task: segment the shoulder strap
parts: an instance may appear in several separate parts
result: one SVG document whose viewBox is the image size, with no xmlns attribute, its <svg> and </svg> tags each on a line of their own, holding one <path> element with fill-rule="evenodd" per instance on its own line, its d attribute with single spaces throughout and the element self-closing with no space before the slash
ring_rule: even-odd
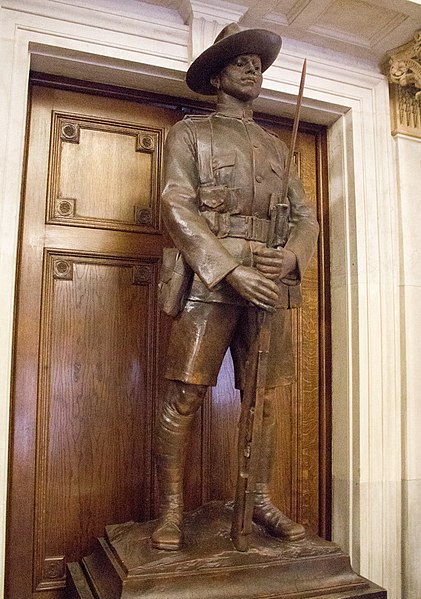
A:
<svg viewBox="0 0 421 599">
<path fill-rule="evenodd" d="M 196 142 L 198 163 L 198 167 L 200 183 L 203 186 L 213 185 L 215 183 L 212 165 L 212 125 L 210 117 L 194 118 L 191 121 L 194 127 L 196 135 Z"/>
</svg>

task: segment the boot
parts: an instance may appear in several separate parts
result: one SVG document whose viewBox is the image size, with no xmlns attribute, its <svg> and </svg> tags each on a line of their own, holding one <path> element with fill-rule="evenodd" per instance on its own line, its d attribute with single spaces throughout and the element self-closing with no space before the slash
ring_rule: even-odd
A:
<svg viewBox="0 0 421 599">
<path fill-rule="evenodd" d="M 182 383 L 172 382 L 169 386 L 167 401 L 164 405 L 157 426 L 154 451 L 157 470 L 160 504 L 158 524 L 151 536 L 152 544 L 154 548 L 172 551 L 176 551 L 182 546 L 183 540 L 182 524 L 183 520 L 183 479 L 186 450 L 190 432 L 195 413 L 202 400 L 202 392 L 200 387 L 195 388 L 191 386 L 190 394 Z"/>
<path fill-rule="evenodd" d="M 253 515 L 253 520 L 257 523 L 263 525 L 269 533 L 276 537 L 291 541 L 299 540 L 305 537 L 305 530 L 302 525 L 291 520 L 272 503 L 269 491 L 269 483 L 272 471 L 274 452 L 275 428 L 275 421 L 273 412 L 270 406 L 265 404 L 264 420 L 263 421 L 261 451 L 259 473 L 260 473 L 259 480 L 256 485 L 255 500 Z"/>
<path fill-rule="evenodd" d="M 268 485 L 265 483 L 259 483 L 256 485 L 255 504 L 253 514 L 253 520 L 257 523 L 263 525 L 269 533 L 276 537 L 291 541 L 296 541 L 305 538 L 305 528 L 300 524 L 295 522 L 289 518 L 274 505 L 270 498 Z"/>
</svg>

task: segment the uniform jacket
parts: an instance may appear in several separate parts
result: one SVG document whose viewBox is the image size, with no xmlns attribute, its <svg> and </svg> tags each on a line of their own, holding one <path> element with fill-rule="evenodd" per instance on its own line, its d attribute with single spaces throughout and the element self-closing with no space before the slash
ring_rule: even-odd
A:
<svg viewBox="0 0 421 599">
<path fill-rule="evenodd" d="M 174 125 L 170 131 L 165 145 L 164 160 L 165 165 L 162 210 L 164 221 L 175 244 L 195 273 L 189 299 L 241 304 L 245 302 L 223 278 L 240 264 L 251 266 L 253 245 L 258 242 L 231 236 L 212 230 L 212 219 L 231 215 L 254 216 L 260 219 L 269 219 L 270 206 L 280 195 L 288 151 L 285 144 L 254 122 L 251 111 L 220 107 L 210 116 L 188 117 Z M 303 185 L 294 169 L 288 187 L 289 217 L 289 237 L 285 246 L 297 256 L 297 272 L 280 283 L 280 307 L 294 307 L 300 304 L 300 281 L 314 250 L 318 232 L 318 225 L 312 208 L 307 204 Z M 211 179 L 205 186 L 215 189 L 215 193 L 201 194 L 203 183 L 199 169 L 201 146 L 196 124 L 207 119 L 211 134 L 210 140 Z"/>
</svg>

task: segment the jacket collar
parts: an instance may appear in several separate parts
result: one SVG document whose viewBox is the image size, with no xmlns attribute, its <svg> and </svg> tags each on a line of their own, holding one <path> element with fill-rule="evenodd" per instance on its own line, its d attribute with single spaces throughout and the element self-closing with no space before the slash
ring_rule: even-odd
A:
<svg viewBox="0 0 421 599">
<path fill-rule="evenodd" d="M 253 110 L 248 106 L 233 104 L 229 104 L 222 102 L 217 104 L 216 114 L 228 117 L 240 119 L 246 119 L 248 120 L 253 118 Z"/>
</svg>

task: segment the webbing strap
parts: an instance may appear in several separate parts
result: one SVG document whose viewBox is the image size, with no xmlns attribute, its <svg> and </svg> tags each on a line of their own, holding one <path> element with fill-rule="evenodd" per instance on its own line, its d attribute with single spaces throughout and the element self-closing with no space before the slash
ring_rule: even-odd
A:
<svg viewBox="0 0 421 599">
<path fill-rule="evenodd" d="M 209 118 L 205 118 L 203 119 L 192 119 L 196 134 L 198 165 L 199 177 L 201 185 L 214 185 L 215 182 L 212 165 L 212 125 Z"/>
</svg>

